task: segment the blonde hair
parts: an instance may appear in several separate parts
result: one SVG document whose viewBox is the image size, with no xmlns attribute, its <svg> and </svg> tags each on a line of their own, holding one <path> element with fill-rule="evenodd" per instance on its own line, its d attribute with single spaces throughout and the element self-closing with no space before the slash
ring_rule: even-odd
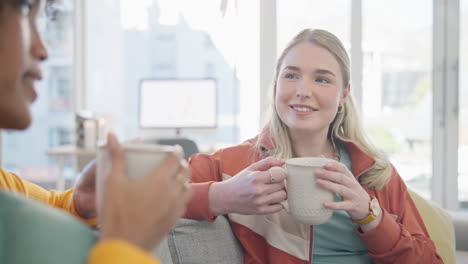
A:
<svg viewBox="0 0 468 264">
<path fill-rule="evenodd" d="M 270 112 L 266 125 L 261 134 L 256 144 L 257 148 L 261 147 L 261 142 L 267 140 L 274 143 L 275 147 L 270 154 L 270 155 L 283 160 L 294 157 L 294 153 L 288 131 L 288 128 L 279 117 L 275 109 L 275 97 L 277 86 L 277 80 L 283 60 L 290 50 L 295 46 L 303 42 L 309 42 L 324 48 L 334 55 L 340 65 L 342 73 L 344 88 L 348 87 L 350 80 L 350 61 L 346 51 L 340 40 L 328 31 L 316 29 L 315 30 L 305 29 L 293 38 L 281 54 L 276 65 L 273 82 L 272 81 Z M 340 142 L 353 142 L 366 153 L 373 157 L 376 161 L 373 167 L 362 174 L 359 178 L 360 183 L 365 186 L 372 189 L 380 189 L 384 187 L 391 177 L 392 170 L 392 166 L 382 153 L 376 148 L 372 144 L 366 137 L 351 94 L 349 94 L 343 105 L 343 110 L 338 113 L 330 125 L 328 135 L 335 149 L 337 140 Z"/>
</svg>

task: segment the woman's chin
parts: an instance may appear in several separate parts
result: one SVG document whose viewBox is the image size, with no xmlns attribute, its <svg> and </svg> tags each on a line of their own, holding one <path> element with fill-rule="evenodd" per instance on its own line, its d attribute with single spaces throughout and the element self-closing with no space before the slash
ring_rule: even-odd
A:
<svg viewBox="0 0 468 264">
<path fill-rule="evenodd" d="M 16 129 L 19 130 L 25 130 L 30 127 L 31 123 L 31 120 L 29 120 L 29 121 L 21 123 L 20 123 Z"/>
<path fill-rule="evenodd" d="M 5 124 L 1 124 L 3 128 L 19 130 L 24 130 L 28 128 L 31 124 L 32 120 L 31 114 L 28 110 L 27 112 L 18 113 L 15 117 L 5 121 Z"/>
<path fill-rule="evenodd" d="M 289 131 L 303 134 L 305 133 L 316 134 L 314 133 L 319 133 L 325 128 L 319 128 L 315 126 L 311 126 L 310 124 L 301 125 L 297 124 L 299 125 L 296 125 L 289 127 Z"/>
</svg>

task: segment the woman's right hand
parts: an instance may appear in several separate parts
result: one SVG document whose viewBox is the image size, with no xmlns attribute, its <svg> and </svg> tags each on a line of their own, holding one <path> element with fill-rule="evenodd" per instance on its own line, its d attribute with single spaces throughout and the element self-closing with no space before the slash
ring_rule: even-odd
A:
<svg viewBox="0 0 468 264">
<path fill-rule="evenodd" d="M 166 235 L 185 211 L 187 203 L 191 196 L 190 186 L 184 182 L 191 174 L 187 163 L 183 158 L 182 150 L 171 153 L 162 164 L 145 177 L 134 179 L 129 178 L 126 174 L 126 161 L 124 152 L 114 135 L 110 134 L 108 138 L 108 144 L 112 165 L 110 171 L 99 185 L 97 195 L 100 196 L 98 207 L 98 214 L 102 239 L 121 239 L 147 250 L 152 250 Z"/>
<path fill-rule="evenodd" d="M 220 182 L 214 183 L 210 186 L 209 197 L 210 205 L 213 215 L 221 215 L 229 213 L 234 213 L 252 215 L 271 214 L 279 211 L 283 208 L 280 202 L 286 199 L 286 192 L 284 188 L 284 180 L 286 176 L 284 170 L 268 170 L 273 167 L 278 166 L 282 166 L 284 162 L 275 158 L 269 157 L 251 165 L 228 180 Z"/>
</svg>

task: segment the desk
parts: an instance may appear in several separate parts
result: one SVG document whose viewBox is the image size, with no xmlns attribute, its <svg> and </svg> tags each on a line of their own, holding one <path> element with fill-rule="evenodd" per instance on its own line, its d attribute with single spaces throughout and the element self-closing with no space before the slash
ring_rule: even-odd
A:
<svg viewBox="0 0 468 264">
<path fill-rule="evenodd" d="M 57 147 L 48 150 L 47 154 L 54 158 L 58 161 L 59 169 L 59 177 L 56 184 L 56 189 L 59 191 L 63 191 L 65 188 L 65 180 L 64 169 L 66 160 L 71 158 L 73 160 L 74 174 L 73 183 L 75 180 L 77 175 L 84 167 L 87 164 L 91 161 L 96 158 L 96 149 L 91 149 L 79 148 L 74 145 L 65 145 Z"/>
</svg>

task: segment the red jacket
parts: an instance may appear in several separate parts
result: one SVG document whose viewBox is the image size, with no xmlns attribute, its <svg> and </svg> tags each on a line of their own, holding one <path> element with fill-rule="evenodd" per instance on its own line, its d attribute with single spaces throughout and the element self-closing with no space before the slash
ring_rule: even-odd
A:
<svg viewBox="0 0 468 264">
<path fill-rule="evenodd" d="M 356 230 L 356 234 L 360 236 L 368 248 L 368 253 L 374 263 L 443 263 L 435 248 L 433 241 L 431 240 L 421 217 L 411 198 L 403 181 L 394 168 L 390 181 L 382 190 L 370 190 L 364 187 L 367 192 L 377 197 L 383 210 L 383 217 L 381 223 L 373 230 L 367 233 L 362 233 Z M 313 235 L 312 228 L 298 223 L 290 219 L 286 213 L 281 212 L 269 219 L 280 219 L 276 221 L 269 221 L 265 216 L 232 214 L 228 215 L 234 233 L 244 247 L 245 255 L 244 259 L 245 263 L 311 263 Z M 189 162 L 192 170 L 192 185 L 194 194 L 184 217 L 194 219 L 214 220 L 209 204 L 208 195 L 210 185 L 214 182 L 232 177 L 253 163 L 263 158 L 262 151 L 253 149 L 256 138 L 236 146 L 220 150 L 211 155 L 205 154 L 199 154 L 193 155 Z M 343 143 L 349 153 L 352 165 L 352 173 L 358 177 L 373 166 L 375 160 L 353 143 Z"/>
</svg>

